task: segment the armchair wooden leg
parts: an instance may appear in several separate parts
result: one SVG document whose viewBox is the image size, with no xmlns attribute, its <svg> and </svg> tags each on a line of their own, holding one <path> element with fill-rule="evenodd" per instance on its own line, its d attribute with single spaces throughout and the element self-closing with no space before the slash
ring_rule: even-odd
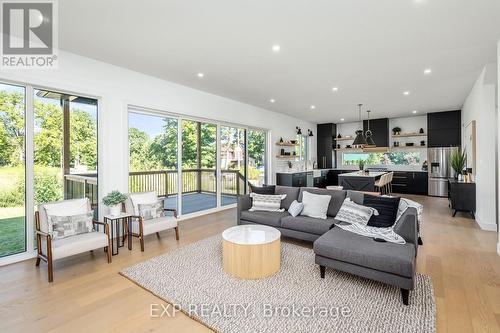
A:
<svg viewBox="0 0 500 333">
<path fill-rule="evenodd" d="M 160 238 L 160 236 L 159 232 L 156 232 L 157 238 Z"/>
<path fill-rule="evenodd" d="M 49 283 L 53 282 L 53 267 L 52 258 L 50 258 L 47 260 L 48 270 L 48 281 Z"/>
<path fill-rule="evenodd" d="M 105 232 L 107 236 L 108 240 L 108 245 L 106 249 L 105 247 L 105 250 L 107 254 L 107 259 L 108 263 L 111 263 L 112 261 L 112 238 L 111 240 L 110 235 L 109 228 L 110 228 L 109 224 L 106 224 L 105 227 Z"/>
<path fill-rule="evenodd" d="M 39 267 L 40 263 L 40 260 L 42 260 L 38 257 L 37 256 L 36 263 L 36 267 Z"/>
<path fill-rule="evenodd" d="M 176 240 L 179 240 L 179 230 L 177 225 L 174 229 L 175 229 L 175 234 Z"/>
</svg>

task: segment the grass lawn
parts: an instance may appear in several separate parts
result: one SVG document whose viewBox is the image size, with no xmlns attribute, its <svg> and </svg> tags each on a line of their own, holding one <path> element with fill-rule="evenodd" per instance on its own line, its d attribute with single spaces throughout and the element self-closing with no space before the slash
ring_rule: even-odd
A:
<svg viewBox="0 0 500 333">
<path fill-rule="evenodd" d="M 25 248 L 25 220 L 24 216 L 18 216 L 20 217 L 2 218 L 0 220 L 0 257 L 11 254 L 19 253 L 20 252 L 24 252 Z"/>
</svg>

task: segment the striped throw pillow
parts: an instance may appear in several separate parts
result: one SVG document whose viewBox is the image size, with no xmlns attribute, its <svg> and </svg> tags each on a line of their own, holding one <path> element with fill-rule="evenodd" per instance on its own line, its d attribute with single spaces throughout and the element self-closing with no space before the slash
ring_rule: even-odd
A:
<svg viewBox="0 0 500 333">
<path fill-rule="evenodd" d="M 262 211 L 281 212 L 285 210 L 281 208 L 281 202 L 286 196 L 286 194 L 276 195 L 264 195 L 255 193 L 251 193 L 250 195 L 252 199 L 252 206 L 248 211 Z"/>
<path fill-rule="evenodd" d="M 335 218 L 336 220 L 353 224 L 357 224 L 361 225 L 366 226 L 372 215 L 377 215 L 379 214 L 377 210 L 373 208 L 360 205 L 350 200 L 350 198 L 346 198 L 343 203 L 340 209 Z"/>
</svg>

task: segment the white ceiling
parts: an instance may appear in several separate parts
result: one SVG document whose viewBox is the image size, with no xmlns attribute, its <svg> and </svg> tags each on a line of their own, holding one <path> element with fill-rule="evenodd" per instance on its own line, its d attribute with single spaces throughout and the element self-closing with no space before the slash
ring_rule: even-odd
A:
<svg viewBox="0 0 500 333">
<path fill-rule="evenodd" d="M 191 87 L 315 122 L 338 122 L 341 117 L 350 122 L 357 118 L 356 103 L 363 103 L 373 110 L 372 118 L 411 115 L 411 111 L 425 112 L 460 108 L 483 66 L 496 60 L 496 43 L 500 36 L 500 0 L 268 0 L 264 1 L 222 0 L 147 0 L 135 1 L 113 0 L 59 0 L 60 48 L 85 56 L 131 69 Z M 275 43 L 282 47 L 277 54 L 271 50 Z M 433 68 L 430 75 L 422 74 L 425 68 Z M 205 74 L 201 80 L 197 75 L 198 71 Z M 340 89 L 332 93 L 334 85 Z M 272 98 L 277 101 L 273 104 L 268 101 Z M 411 91 L 407 97 L 403 91 Z"/>
</svg>

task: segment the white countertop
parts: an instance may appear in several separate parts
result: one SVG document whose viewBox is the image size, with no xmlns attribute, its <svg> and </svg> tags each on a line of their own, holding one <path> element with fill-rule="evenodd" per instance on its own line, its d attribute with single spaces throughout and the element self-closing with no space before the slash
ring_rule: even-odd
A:
<svg viewBox="0 0 500 333">
<path fill-rule="evenodd" d="M 370 172 L 368 173 L 357 171 L 353 172 L 340 174 L 337 176 L 342 177 L 346 177 L 344 176 L 353 177 L 359 177 L 374 178 L 382 175 L 388 172 Z"/>
</svg>

